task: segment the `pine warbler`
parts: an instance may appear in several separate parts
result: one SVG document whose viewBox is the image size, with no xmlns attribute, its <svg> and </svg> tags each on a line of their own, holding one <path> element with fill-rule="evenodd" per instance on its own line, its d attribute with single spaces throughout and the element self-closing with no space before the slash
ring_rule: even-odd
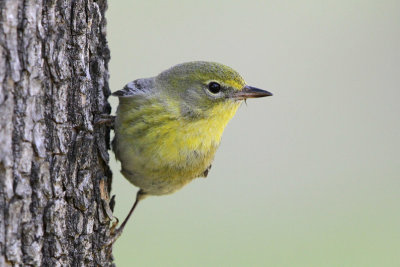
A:
<svg viewBox="0 0 400 267">
<path fill-rule="evenodd" d="M 209 62 L 189 62 L 174 66 L 155 77 L 144 79 L 139 79 L 129 83 L 122 89 L 112 94 L 119 97 L 119 104 L 114 126 L 115 136 L 113 143 L 113 149 L 122 167 L 121 173 L 133 184 L 140 188 L 134 204 L 127 217 L 115 234 L 114 241 L 121 233 L 126 223 L 139 201 L 149 195 L 159 195 L 170 194 L 181 188 L 196 177 L 206 177 L 210 169 L 216 151 L 219 145 L 223 131 L 229 120 L 233 117 L 241 103 L 248 98 L 272 96 L 270 92 L 262 90 L 246 85 L 245 81 L 235 70 L 222 64 Z"/>
</svg>

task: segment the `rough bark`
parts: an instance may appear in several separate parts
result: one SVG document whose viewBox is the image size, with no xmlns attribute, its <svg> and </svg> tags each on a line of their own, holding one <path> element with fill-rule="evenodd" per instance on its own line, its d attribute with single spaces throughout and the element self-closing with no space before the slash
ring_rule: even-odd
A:
<svg viewBox="0 0 400 267">
<path fill-rule="evenodd" d="M 107 152 L 109 129 L 94 124 L 95 117 L 99 114 L 111 112 L 107 100 L 109 94 L 107 65 L 110 57 L 105 34 L 105 20 L 106 0 L 0 0 L 0 266 L 109 266 L 112 262 L 110 249 L 103 245 L 109 233 L 110 212 L 107 212 L 111 180 Z"/>
</svg>

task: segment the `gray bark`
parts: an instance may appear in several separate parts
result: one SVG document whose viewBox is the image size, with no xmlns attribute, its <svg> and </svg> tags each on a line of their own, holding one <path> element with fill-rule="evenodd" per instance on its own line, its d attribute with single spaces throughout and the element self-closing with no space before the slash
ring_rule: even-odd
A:
<svg viewBox="0 0 400 267">
<path fill-rule="evenodd" d="M 107 266 L 112 264 L 111 248 L 104 247 L 104 243 L 109 235 L 110 213 L 108 207 L 111 178 L 111 172 L 108 166 L 108 154 L 109 128 L 95 125 L 94 120 L 97 115 L 111 112 L 107 99 L 109 95 L 107 64 L 109 60 L 105 31 L 106 22 L 105 18 L 106 0 L 0 0 L 0 266 Z"/>
</svg>

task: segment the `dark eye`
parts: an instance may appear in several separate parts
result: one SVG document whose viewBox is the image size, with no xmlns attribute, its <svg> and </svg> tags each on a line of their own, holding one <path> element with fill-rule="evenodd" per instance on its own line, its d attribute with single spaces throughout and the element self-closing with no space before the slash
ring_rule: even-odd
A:
<svg viewBox="0 0 400 267">
<path fill-rule="evenodd" d="M 220 92 L 221 91 L 221 87 L 219 83 L 215 82 L 210 82 L 208 86 L 209 91 L 214 94 L 216 94 Z"/>
</svg>

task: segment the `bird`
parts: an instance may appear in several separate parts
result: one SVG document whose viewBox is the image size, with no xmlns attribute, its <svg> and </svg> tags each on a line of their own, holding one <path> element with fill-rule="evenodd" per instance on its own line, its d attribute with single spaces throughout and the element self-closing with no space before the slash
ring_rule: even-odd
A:
<svg viewBox="0 0 400 267">
<path fill-rule="evenodd" d="M 111 94 L 119 98 L 119 102 L 114 123 L 115 136 L 112 142 L 112 148 L 117 158 L 121 163 L 121 173 L 130 182 L 139 188 L 135 201 L 126 218 L 118 229 L 113 233 L 112 243 L 120 235 L 133 212 L 140 201 L 149 196 L 157 196 L 171 194 L 177 191 L 194 179 L 200 177 L 207 177 L 217 149 L 220 143 L 223 132 L 227 124 L 235 114 L 240 105 L 247 99 L 272 96 L 270 92 L 249 86 L 238 72 L 227 66 L 219 63 L 202 61 L 194 61 L 176 65 L 162 72 L 155 77 L 133 80 L 122 89 Z"/>
</svg>

